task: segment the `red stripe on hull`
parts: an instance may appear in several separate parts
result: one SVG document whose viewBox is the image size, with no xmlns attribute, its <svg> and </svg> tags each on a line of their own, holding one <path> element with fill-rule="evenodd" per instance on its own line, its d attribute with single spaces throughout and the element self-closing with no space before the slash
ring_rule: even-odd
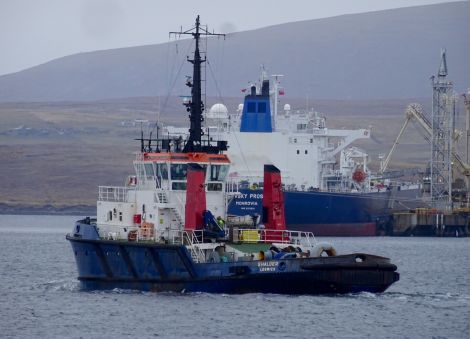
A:
<svg viewBox="0 0 470 339">
<path fill-rule="evenodd" d="M 308 232 L 312 232 L 316 236 L 376 236 L 376 226 L 375 222 L 369 222 L 367 223 L 353 223 L 331 224 L 291 224 L 286 227 L 290 230 L 303 231 Z"/>
</svg>

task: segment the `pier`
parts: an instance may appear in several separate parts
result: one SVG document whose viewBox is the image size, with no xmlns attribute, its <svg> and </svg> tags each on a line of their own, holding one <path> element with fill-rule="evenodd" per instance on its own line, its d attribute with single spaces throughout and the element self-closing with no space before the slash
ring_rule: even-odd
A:
<svg viewBox="0 0 470 339">
<path fill-rule="evenodd" d="M 440 211 L 435 209 L 420 208 L 412 211 L 396 213 L 392 215 L 392 235 L 397 236 L 431 236 L 454 237 L 463 237 L 470 236 L 470 208 L 455 209 L 451 212 Z"/>
</svg>

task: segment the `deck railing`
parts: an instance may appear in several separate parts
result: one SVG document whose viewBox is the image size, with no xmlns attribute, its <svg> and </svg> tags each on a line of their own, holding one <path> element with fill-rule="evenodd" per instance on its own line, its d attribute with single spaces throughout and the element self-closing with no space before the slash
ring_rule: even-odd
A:
<svg viewBox="0 0 470 339">
<path fill-rule="evenodd" d="M 234 241 L 253 243 L 277 243 L 290 244 L 309 247 L 314 247 L 316 240 L 312 232 L 308 232 L 285 230 L 252 229 L 243 229 L 233 228 L 232 234 Z"/>
<path fill-rule="evenodd" d="M 101 201 L 126 202 L 128 199 L 128 192 L 133 190 L 134 192 L 135 188 L 131 188 L 120 186 L 99 186 L 99 189 L 98 200 Z"/>
</svg>

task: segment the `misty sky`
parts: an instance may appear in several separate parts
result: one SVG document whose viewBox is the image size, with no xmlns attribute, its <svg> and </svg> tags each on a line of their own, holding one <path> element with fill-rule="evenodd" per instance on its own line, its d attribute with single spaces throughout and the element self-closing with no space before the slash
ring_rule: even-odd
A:
<svg viewBox="0 0 470 339">
<path fill-rule="evenodd" d="M 446 2 L 450 0 L 283 0 L 233 0 L 229 1 L 217 0 L 178 0 L 172 1 L 148 0 L 0 0 L 0 75 L 15 72 L 60 57 L 80 52 L 157 43 L 169 42 L 168 31 L 179 30 L 180 26 L 187 28 L 193 24 L 196 14 L 200 14 L 203 23 L 208 24 L 210 28 L 224 33 L 251 29 L 288 22 L 401 7 Z"/>
</svg>

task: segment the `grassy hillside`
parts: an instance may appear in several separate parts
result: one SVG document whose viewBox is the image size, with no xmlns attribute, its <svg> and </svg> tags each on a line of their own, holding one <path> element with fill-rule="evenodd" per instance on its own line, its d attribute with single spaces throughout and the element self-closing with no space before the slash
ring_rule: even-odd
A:
<svg viewBox="0 0 470 339">
<path fill-rule="evenodd" d="M 128 99 L 82 103 L 77 102 L 4 104 L 0 105 L 1 124 L 0 129 L 0 177 L 4 181 L 0 187 L 0 204 L 49 207 L 60 209 L 68 206 L 93 205 L 97 198 L 97 185 L 122 185 L 126 176 L 133 172 L 132 163 L 134 152 L 139 149 L 139 142 L 132 140 L 139 136 L 140 126 L 134 126 L 133 121 L 140 118 L 155 121 L 159 102 L 153 98 L 134 98 Z M 409 102 L 421 102 L 429 112 L 429 99 L 410 100 L 351 101 L 320 100 L 309 103 L 327 116 L 328 128 L 365 128 L 372 126 L 372 138 L 356 144 L 370 153 L 371 168 L 378 168 L 378 154 L 387 153 L 405 118 L 403 112 Z M 429 156 L 429 147 L 417 131 L 411 125 L 393 157 L 390 168 L 425 167 Z M 162 122 L 181 126 L 185 124 L 186 113 L 179 108 L 178 100 L 172 97 L 161 116 Z M 290 101 L 293 111 L 304 108 L 306 104 L 304 98 Z M 234 110 L 239 102 L 239 98 L 224 101 L 230 110 Z M 211 99 L 208 106 L 216 101 Z"/>
</svg>

